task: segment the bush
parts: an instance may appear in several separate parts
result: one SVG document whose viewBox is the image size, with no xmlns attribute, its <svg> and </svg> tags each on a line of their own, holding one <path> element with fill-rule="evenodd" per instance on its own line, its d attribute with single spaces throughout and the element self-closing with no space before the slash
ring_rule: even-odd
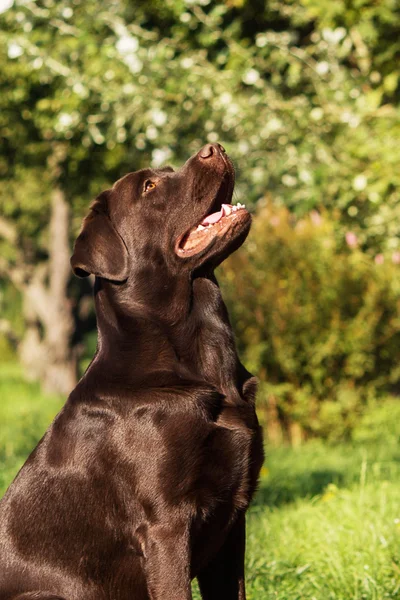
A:
<svg viewBox="0 0 400 600">
<path fill-rule="evenodd" d="M 365 410 L 359 422 L 352 433 L 352 438 L 355 442 L 365 444 L 384 447 L 387 454 L 390 447 L 395 449 L 398 457 L 398 453 L 400 437 L 400 430 L 399 426 L 400 420 L 400 403 L 397 398 L 389 398 L 379 402 L 373 401 Z"/>
<path fill-rule="evenodd" d="M 381 255 L 374 257 L 359 250 L 356 236 L 337 233 L 333 215 L 314 213 L 297 220 L 287 209 L 265 205 L 256 217 L 252 234 L 244 249 L 226 262 L 223 268 L 221 281 L 232 315 L 241 353 L 247 366 L 261 378 L 261 400 L 269 413 L 270 425 L 275 416 L 285 431 L 291 433 L 293 423 L 300 425 L 305 434 L 334 439 L 347 437 L 355 425 L 366 401 L 387 390 L 399 381 L 400 371 L 397 356 L 400 343 L 400 279 L 396 253 L 394 261 Z"/>
</svg>

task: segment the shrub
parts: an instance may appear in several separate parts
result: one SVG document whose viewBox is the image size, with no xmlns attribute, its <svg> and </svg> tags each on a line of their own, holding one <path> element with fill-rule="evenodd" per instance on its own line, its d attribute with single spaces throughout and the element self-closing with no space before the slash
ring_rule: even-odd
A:
<svg viewBox="0 0 400 600">
<path fill-rule="evenodd" d="M 334 215 L 314 213 L 298 220 L 286 209 L 266 204 L 257 215 L 251 236 L 245 248 L 228 260 L 222 268 L 221 281 L 231 312 L 240 350 L 247 366 L 261 378 L 261 402 L 267 410 L 271 428 L 276 418 L 285 432 L 293 436 L 293 424 L 300 425 L 305 435 L 318 435 L 332 439 L 347 437 L 355 425 L 366 401 L 397 383 L 400 373 L 397 357 L 400 340 L 400 281 L 396 255 L 392 261 L 382 255 L 374 257 L 358 249 L 356 237 L 349 232 L 337 234 Z"/>
<path fill-rule="evenodd" d="M 381 402 L 373 401 L 367 406 L 359 422 L 352 433 L 352 438 L 355 442 L 377 447 L 381 447 L 384 449 L 386 458 L 390 447 L 396 449 L 397 459 L 399 458 L 398 452 L 400 437 L 400 430 L 399 426 L 400 420 L 400 403 L 397 398 L 384 398 Z"/>
</svg>

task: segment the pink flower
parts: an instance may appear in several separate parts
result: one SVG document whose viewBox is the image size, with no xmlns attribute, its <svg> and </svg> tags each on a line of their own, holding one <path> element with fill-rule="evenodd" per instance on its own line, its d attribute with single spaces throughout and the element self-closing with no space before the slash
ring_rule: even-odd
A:
<svg viewBox="0 0 400 600">
<path fill-rule="evenodd" d="M 311 210 L 310 216 L 312 223 L 316 226 L 320 226 L 322 222 L 322 218 L 320 214 L 315 210 L 313 210 L 312 212 Z"/>
<path fill-rule="evenodd" d="M 394 251 L 392 255 L 392 262 L 395 264 L 400 264 L 400 252 L 398 251 Z"/>
<path fill-rule="evenodd" d="M 275 215 L 270 218 L 270 223 L 273 227 L 277 227 L 280 223 L 280 217 Z"/>
<path fill-rule="evenodd" d="M 374 260 L 376 264 L 381 265 L 384 263 L 384 255 L 380 253 L 376 255 Z"/>
<path fill-rule="evenodd" d="M 348 231 L 345 236 L 347 245 L 351 248 L 356 248 L 358 245 L 358 239 L 355 233 L 350 231 Z"/>
</svg>

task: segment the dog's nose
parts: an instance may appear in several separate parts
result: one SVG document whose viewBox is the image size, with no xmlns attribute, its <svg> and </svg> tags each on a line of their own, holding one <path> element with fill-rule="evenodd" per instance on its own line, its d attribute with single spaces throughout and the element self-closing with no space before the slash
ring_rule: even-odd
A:
<svg viewBox="0 0 400 600">
<path fill-rule="evenodd" d="M 204 159 L 208 159 L 217 154 L 225 153 L 225 149 L 224 148 L 221 144 L 216 143 L 214 144 L 207 144 L 200 150 L 199 154 L 200 158 Z"/>
</svg>

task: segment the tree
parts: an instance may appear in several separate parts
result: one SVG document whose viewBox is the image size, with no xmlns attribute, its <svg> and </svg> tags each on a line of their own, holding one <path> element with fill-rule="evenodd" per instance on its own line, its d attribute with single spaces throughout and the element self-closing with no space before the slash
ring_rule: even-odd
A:
<svg viewBox="0 0 400 600">
<path fill-rule="evenodd" d="M 23 351 L 23 356 L 46 356 L 42 376 L 50 387 L 64 378 L 50 376 L 52 361 L 58 360 L 67 373 L 73 373 L 80 336 L 73 333 L 83 289 L 70 282 L 66 271 L 58 272 L 51 266 L 64 260 L 88 200 L 124 173 L 145 165 L 166 162 L 178 165 L 206 141 L 221 141 L 238 164 L 238 198 L 253 206 L 267 191 L 276 204 L 284 204 L 299 215 L 321 205 L 338 214 L 338 237 L 344 240 L 343 227 L 356 230 L 362 247 L 372 252 L 397 248 L 399 229 L 399 147 L 396 136 L 399 131 L 399 109 L 392 102 L 396 97 L 399 79 L 390 72 L 398 51 L 392 47 L 396 26 L 393 0 L 365 1 L 365 11 L 358 11 L 341 1 L 333 11 L 329 2 L 261 2 L 257 0 L 206 1 L 154 0 L 134 3 L 93 1 L 5 0 L 0 37 L 1 82 L 0 121 L 2 140 L 0 147 L 2 268 L 3 282 L 10 277 L 24 297 L 26 332 L 44 352 Z M 41 309 L 35 306 L 27 290 L 41 288 Z M 51 337 L 63 321 L 56 340 L 64 349 L 57 359 Z M 74 302 L 66 301 L 68 287 Z M 56 222 L 62 233 L 49 225 Z"/>
</svg>

